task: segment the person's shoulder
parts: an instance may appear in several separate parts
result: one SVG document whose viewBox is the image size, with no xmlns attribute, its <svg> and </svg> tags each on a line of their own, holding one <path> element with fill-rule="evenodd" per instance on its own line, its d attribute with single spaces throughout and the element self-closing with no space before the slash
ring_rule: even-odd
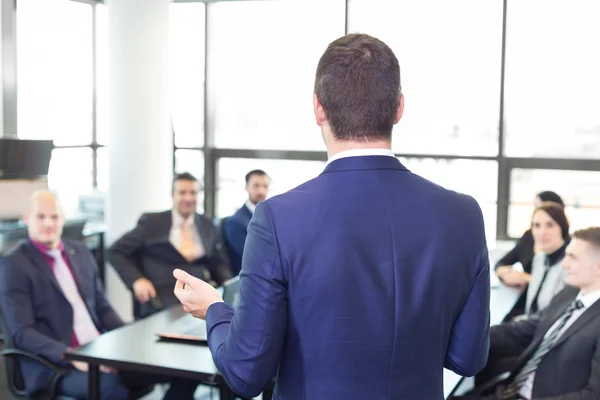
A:
<svg viewBox="0 0 600 400">
<path fill-rule="evenodd" d="M 87 247 L 84 242 L 81 241 L 68 238 L 63 238 L 62 240 L 65 247 L 65 248 L 70 249 L 68 248 L 78 251 L 89 251 Z"/>
<path fill-rule="evenodd" d="M 235 211 L 235 212 L 231 217 L 234 219 L 239 219 L 250 213 L 250 211 L 246 205 L 245 203 L 244 205 L 243 205 Z"/>
<path fill-rule="evenodd" d="M 28 255 L 33 251 L 35 251 L 32 244 L 27 240 L 23 239 L 6 252 L 0 257 L 0 273 L 5 281 L 7 277 L 24 271 L 23 266 L 30 262 Z"/>
<path fill-rule="evenodd" d="M 160 225 L 170 223 L 172 219 L 172 210 L 167 210 L 159 212 L 145 212 L 139 217 L 138 224 L 153 226 L 157 224 Z"/>
<path fill-rule="evenodd" d="M 34 250 L 30 241 L 26 239 L 23 239 L 18 242 L 12 247 L 3 254 L 2 258 L 9 261 L 14 261 L 25 256 Z"/>
</svg>

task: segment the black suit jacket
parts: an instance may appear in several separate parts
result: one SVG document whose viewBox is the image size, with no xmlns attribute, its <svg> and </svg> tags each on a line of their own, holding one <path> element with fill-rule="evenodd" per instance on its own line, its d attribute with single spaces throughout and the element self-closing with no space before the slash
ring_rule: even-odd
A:
<svg viewBox="0 0 600 400">
<path fill-rule="evenodd" d="M 207 281 L 213 280 L 219 285 L 232 276 L 229 270 L 220 237 L 214 225 L 210 219 L 200 214 L 195 214 L 195 224 L 206 253 L 204 256 L 191 262 L 187 261 L 171 243 L 169 237 L 172 224 L 172 210 L 156 213 L 146 213 L 141 216 L 135 228 L 124 235 L 113 244 L 107 251 L 108 258 L 126 285 L 131 289 L 135 281 L 139 278 L 144 277 L 150 280 L 154 285 L 158 296 L 165 306 L 179 304 L 173 293 L 175 282 L 172 272 L 175 268 L 180 268 L 193 275 Z M 146 303 L 141 313 L 141 318 L 155 311 L 151 303 Z"/>
<path fill-rule="evenodd" d="M 7 325 L 16 347 L 44 357 L 55 363 L 61 363 L 61 358 L 71 341 L 73 332 L 73 312 L 70 304 L 64 295 L 47 261 L 31 241 L 23 240 L 0 259 L 0 306 L 5 316 Z M 105 296 L 95 261 L 88 249 L 81 243 L 64 240 L 64 247 L 81 296 L 98 330 L 104 332 L 122 326 L 123 322 L 111 306 Z M 27 391 L 31 393 L 46 386 L 50 370 L 34 362 L 23 360 L 21 366 Z"/>
<path fill-rule="evenodd" d="M 535 376 L 532 394 L 534 400 L 600 400 L 600 301 L 597 301 L 582 314 L 559 338 L 552 349 L 544 357 L 539 365 Z M 512 372 L 506 383 L 510 382 L 533 355 L 547 332 L 576 297 L 579 289 L 568 287 L 557 295 L 544 311 L 531 317 L 527 320 L 499 325 L 491 328 L 491 352 L 498 354 L 505 352 L 509 354 L 521 349 L 517 368 Z"/>
</svg>

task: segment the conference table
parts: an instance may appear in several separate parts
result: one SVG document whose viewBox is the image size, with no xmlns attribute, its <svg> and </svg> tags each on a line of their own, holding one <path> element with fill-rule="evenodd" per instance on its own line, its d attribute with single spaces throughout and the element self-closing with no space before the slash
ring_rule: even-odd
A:
<svg viewBox="0 0 600 400">
<path fill-rule="evenodd" d="M 213 385 L 219 389 L 220 398 L 224 400 L 234 399 L 235 395 L 227 385 L 213 363 L 210 351 L 207 346 L 183 342 L 159 340 L 156 333 L 166 329 L 185 314 L 181 306 L 175 306 L 151 316 L 102 335 L 91 343 L 68 352 L 65 356 L 66 360 L 81 361 L 89 363 L 88 386 L 88 400 L 99 400 L 99 368 L 101 364 L 120 370 L 172 377 L 177 377 L 193 379 L 205 384 Z M 491 291 L 491 323 L 496 324 L 501 322 L 504 317 L 511 309 L 520 295 L 519 290 L 493 283 Z M 444 394 L 447 398 L 460 383 L 462 377 L 448 370 L 444 370 Z M 263 398 L 270 399 L 272 395 L 272 385 L 263 392 Z"/>
</svg>

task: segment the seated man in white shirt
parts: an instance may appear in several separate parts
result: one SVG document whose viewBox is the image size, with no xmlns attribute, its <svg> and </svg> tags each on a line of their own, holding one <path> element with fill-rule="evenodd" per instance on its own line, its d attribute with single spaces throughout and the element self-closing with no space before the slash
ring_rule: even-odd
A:
<svg viewBox="0 0 600 400">
<path fill-rule="evenodd" d="M 600 227 L 592 227 L 574 232 L 572 240 L 566 250 L 566 256 L 562 265 L 566 272 L 565 282 L 568 286 L 556 296 L 546 309 L 526 320 L 498 325 L 491 328 L 491 345 L 490 354 L 513 353 L 517 350 L 522 352 L 517 366 L 506 380 L 491 388 L 476 388 L 476 393 L 458 398 L 464 400 L 484 399 L 489 400 L 535 399 L 554 400 L 585 399 L 600 399 L 600 300 Z"/>
<path fill-rule="evenodd" d="M 179 303 L 172 290 L 174 283 L 172 271 L 178 268 L 215 285 L 220 285 L 231 277 L 231 273 L 219 234 L 211 219 L 196 212 L 200 184 L 194 176 L 188 173 L 181 173 L 174 177 L 172 188 L 173 208 L 162 212 L 153 212 L 145 213 L 140 217 L 136 226 L 116 241 L 107 251 L 108 259 L 128 288 L 132 290 L 137 302 L 134 312 L 136 319 L 146 317 L 168 307 Z"/>
</svg>

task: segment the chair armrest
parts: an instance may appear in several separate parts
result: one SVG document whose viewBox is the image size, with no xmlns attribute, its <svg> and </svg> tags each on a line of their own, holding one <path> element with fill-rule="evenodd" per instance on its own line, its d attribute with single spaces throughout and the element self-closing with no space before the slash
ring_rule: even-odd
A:
<svg viewBox="0 0 600 400">
<path fill-rule="evenodd" d="M 29 352 L 13 348 L 7 349 L 0 352 L 0 356 L 17 359 L 22 358 L 26 358 L 38 362 L 52 371 L 49 377 L 47 389 L 42 394 L 42 398 L 54 398 L 56 393 L 56 387 L 59 380 L 68 372 L 68 368 L 61 367 L 53 363 L 42 357 L 36 355 Z"/>
<path fill-rule="evenodd" d="M 2 356 L 14 358 L 18 358 L 22 357 L 30 359 L 36 361 L 41 364 L 50 369 L 54 372 L 61 373 L 66 373 L 67 369 L 56 365 L 56 364 L 52 363 L 44 358 L 28 352 L 21 350 L 12 348 L 10 349 L 6 349 L 0 352 L 0 356 Z"/>
</svg>

